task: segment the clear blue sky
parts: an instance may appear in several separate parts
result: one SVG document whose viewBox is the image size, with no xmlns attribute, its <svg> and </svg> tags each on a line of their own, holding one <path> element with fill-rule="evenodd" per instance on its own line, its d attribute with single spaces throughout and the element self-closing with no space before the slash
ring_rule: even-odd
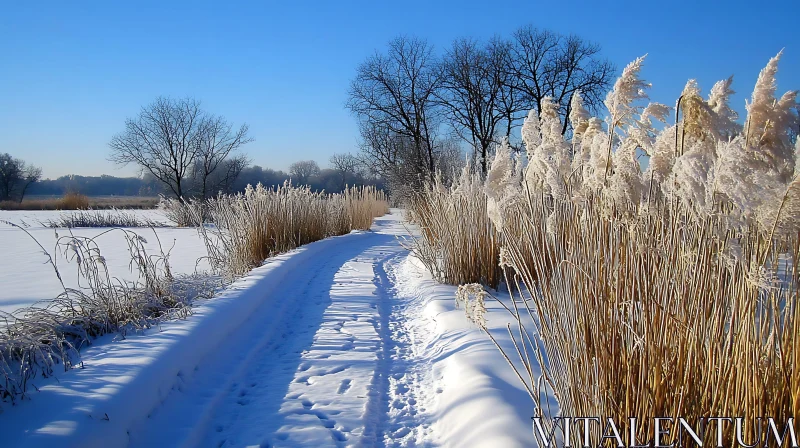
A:
<svg viewBox="0 0 800 448">
<path fill-rule="evenodd" d="M 354 118 L 343 108 L 349 83 L 359 63 L 400 33 L 425 37 L 440 51 L 458 36 L 486 38 L 496 34 L 508 35 L 520 25 L 531 24 L 565 33 L 576 33 L 602 44 L 605 54 L 620 67 L 641 54 L 649 53 L 643 76 L 653 84 L 652 99 L 673 105 L 687 79 L 696 78 L 706 93 L 716 80 L 735 74 L 735 105 L 741 112 L 759 71 L 771 56 L 786 47 L 779 73 L 779 90 L 800 89 L 800 3 L 796 0 L 767 1 L 603 2 L 519 0 L 514 2 L 468 1 L 288 1 L 208 2 L 195 1 L 5 2 L 0 15 L 0 149 L 42 167 L 46 178 L 69 174 L 133 175 L 135 168 L 119 169 L 106 160 L 108 141 L 139 108 L 159 95 L 196 97 L 212 112 L 223 115 L 236 124 L 247 121 L 256 140 L 244 148 L 256 164 L 284 170 L 293 161 L 311 158 L 325 165 L 331 153 L 356 150 L 358 137 Z"/>
</svg>

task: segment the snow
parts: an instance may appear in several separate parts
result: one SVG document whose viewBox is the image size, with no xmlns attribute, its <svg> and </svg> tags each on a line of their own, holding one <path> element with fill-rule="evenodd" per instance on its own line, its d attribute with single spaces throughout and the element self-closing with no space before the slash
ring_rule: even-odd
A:
<svg viewBox="0 0 800 448">
<path fill-rule="evenodd" d="M 194 315 L 124 339 L 105 338 L 83 352 L 84 368 L 59 374 L 57 379 L 37 379 L 38 392 L 14 407 L 4 404 L 0 425 L 5 446 L 289 446 L 392 446 L 517 447 L 534 445 L 530 421 L 532 403 L 492 341 L 465 318 L 463 311 L 454 307 L 455 287 L 436 284 L 397 238 L 407 233 L 397 210 L 377 220 L 372 230 L 326 239 L 269 260 L 213 299 L 197 303 Z M 487 302 L 489 328 L 508 347 L 504 326 L 511 319 L 499 305 Z"/>
<path fill-rule="evenodd" d="M 533 407 L 531 399 L 502 355 L 486 334 L 477 330 L 476 326 L 467 320 L 463 310 L 455 307 L 455 287 L 436 283 L 419 260 L 408 256 L 398 268 L 398 298 L 407 300 L 409 312 L 407 322 L 416 325 L 415 337 L 417 341 L 415 349 L 431 371 L 428 388 L 438 395 L 432 416 L 433 428 L 438 440 L 443 446 L 462 447 L 536 447 L 531 422 Z M 505 326 L 513 320 L 497 301 L 486 299 L 487 328 L 512 359 L 516 356 Z M 508 305 L 509 295 L 491 291 Z"/>
<path fill-rule="evenodd" d="M 63 291 L 58 279 L 38 245 L 21 230 L 0 222 L 0 311 L 10 313 L 21 307 L 27 307 L 39 301 L 52 299 Z M 170 267 L 174 274 L 189 274 L 209 270 L 208 262 L 202 258 L 207 256 L 205 245 L 195 229 L 165 227 L 152 230 L 147 228 L 128 229 L 144 237 L 147 241 L 146 247 L 150 255 L 159 255 L 159 239 L 164 252 L 170 251 Z M 56 239 L 56 230 L 44 227 L 40 222 L 57 219 L 60 214 L 72 212 L 48 211 L 0 211 L 0 221 L 9 221 L 22 226 L 54 257 L 67 287 L 77 287 L 77 265 L 55 251 Z M 130 256 L 124 235 L 119 231 L 112 231 L 99 236 L 109 228 L 77 228 L 72 230 L 75 236 L 96 237 L 101 253 L 105 258 L 111 275 L 127 281 L 136 281 L 138 274 L 130 270 Z M 158 210 L 126 210 L 125 213 L 132 214 L 158 222 L 169 223 L 168 219 Z M 58 229 L 58 236 L 69 236 L 67 229 Z"/>
</svg>

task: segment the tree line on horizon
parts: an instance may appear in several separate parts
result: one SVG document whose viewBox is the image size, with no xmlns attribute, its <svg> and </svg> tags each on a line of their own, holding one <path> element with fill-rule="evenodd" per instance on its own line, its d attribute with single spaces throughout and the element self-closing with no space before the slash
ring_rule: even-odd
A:
<svg viewBox="0 0 800 448">
<path fill-rule="evenodd" d="M 363 173 L 358 166 L 353 167 L 346 165 L 329 168 L 321 168 L 314 160 L 298 161 L 287 171 L 254 165 L 246 166 L 231 183 L 218 191 L 224 193 L 232 193 L 243 191 L 248 184 L 253 185 L 261 184 L 268 188 L 282 185 L 286 182 L 291 182 L 296 185 L 308 185 L 313 191 L 339 192 L 343 190 L 345 185 L 372 185 L 381 189 L 385 187 L 382 179 Z M 120 177 L 108 175 L 93 176 L 67 175 L 52 179 L 38 179 L 27 187 L 25 195 L 44 196 L 62 196 L 67 193 L 75 192 L 90 196 L 132 196 L 153 197 L 161 195 L 172 196 L 160 181 L 147 172 L 138 177 Z"/>
</svg>

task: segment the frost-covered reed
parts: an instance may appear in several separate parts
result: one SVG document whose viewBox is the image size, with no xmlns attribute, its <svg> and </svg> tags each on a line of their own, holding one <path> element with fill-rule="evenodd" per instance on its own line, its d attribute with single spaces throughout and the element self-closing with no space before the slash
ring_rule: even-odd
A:
<svg viewBox="0 0 800 448">
<path fill-rule="evenodd" d="M 210 260 L 215 268 L 230 276 L 242 275 L 271 256 L 329 236 L 346 234 L 353 230 L 369 230 L 374 218 L 388 213 L 388 203 L 383 192 L 372 187 L 352 187 L 339 194 L 328 194 L 312 191 L 307 187 L 295 187 L 289 184 L 272 189 L 259 185 L 255 187 L 249 186 L 244 193 L 233 195 L 221 195 L 201 205 L 185 205 L 195 216 L 192 221 L 206 221 L 214 224 L 199 227 L 208 247 Z"/>
<path fill-rule="evenodd" d="M 136 213 L 123 210 L 112 209 L 110 210 L 81 210 L 60 214 L 57 218 L 43 221 L 39 221 L 42 226 L 52 228 L 68 228 L 91 227 L 97 228 L 104 227 L 108 228 L 113 227 L 144 228 L 167 227 L 166 223 L 157 221 L 144 216 L 137 215 Z"/>
<path fill-rule="evenodd" d="M 438 175 L 433 184 L 426 185 L 424 190 L 411 199 L 408 208 L 411 220 L 420 226 L 421 236 L 415 239 L 413 247 L 415 254 L 439 281 L 454 284 L 479 283 L 495 286 L 501 281 L 502 274 L 498 265 L 499 249 L 498 235 L 487 213 L 487 202 L 483 192 L 483 182 L 478 174 L 472 172 L 470 166 L 463 168 L 461 176 L 450 186 L 445 186 Z"/>
<path fill-rule="evenodd" d="M 222 284 L 220 277 L 173 276 L 169 263 L 169 251 L 150 254 L 145 250 L 146 238 L 128 229 L 112 228 L 92 238 L 76 236 L 71 233 L 58 237 L 53 257 L 45 248 L 40 246 L 64 291 L 57 297 L 11 313 L 0 313 L 0 402 L 14 402 L 27 396 L 34 377 L 51 377 L 59 366 L 67 370 L 80 361 L 80 349 L 99 336 L 110 333 L 120 334 L 145 329 L 165 319 L 179 318 L 191 314 L 191 303 L 194 298 L 211 296 Z M 388 213 L 388 204 L 384 193 L 371 187 L 350 188 L 340 194 L 329 195 L 287 185 L 269 190 L 258 186 L 238 195 L 222 195 L 205 203 L 167 200 L 161 205 L 174 218 L 185 217 L 188 223 L 204 223 L 199 229 L 208 245 L 210 262 L 223 273 L 232 277 L 243 274 L 270 256 L 328 236 L 345 234 L 353 230 L 369 230 L 374 217 Z M 127 241 L 132 271 L 138 273 L 138 282 L 124 282 L 110 275 L 96 238 L 110 232 L 120 232 Z M 133 215 L 99 214 L 88 212 L 63 217 L 60 221 L 50 223 L 52 227 L 96 226 L 101 224 L 132 225 L 141 224 Z M 79 288 L 68 288 L 62 280 L 58 262 L 76 263 L 78 270 Z M 2 221 L 33 238 L 21 225 Z"/>
<path fill-rule="evenodd" d="M 95 338 L 108 333 L 118 333 L 123 336 L 128 332 L 147 328 L 162 320 L 186 316 L 191 313 L 190 303 L 194 297 L 209 295 L 216 285 L 188 277 L 177 278 L 173 276 L 169 264 L 169 251 L 151 255 L 145 250 L 146 238 L 129 230 L 116 228 L 107 230 L 93 238 L 76 236 L 71 233 L 58 237 L 53 255 L 40 245 L 53 274 L 59 279 L 63 292 L 55 298 L 9 313 L 0 312 L 0 402 L 13 402 L 25 398 L 35 376 L 49 377 L 61 366 L 65 371 L 80 361 L 80 350 Z M 127 241 L 132 270 L 140 275 L 136 282 L 125 282 L 111 276 L 96 238 L 110 232 L 120 232 Z M 58 264 L 64 262 L 76 264 L 78 272 L 78 287 L 66 287 Z M 36 241 L 25 229 L 13 223 L 3 221 Z"/>
<path fill-rule="evenodd" d="M 648 84 L 640 78 L 644 57 L 628 65 L 606 99 L 607 117 L 594 119 L 582 106 L 579 93 L 572 97 L 572 137 L 565 140 L 553 101 L 543 101 L 541 113 L 531 112 L 521 130 L 526 152 L 516 155 L 500 144 L 484 183 L 483 193 L 475 186 L 469 199 L 458 198 L 456 191 L 437 190 L 445 197 L 427 198 L 414 210 L 440 210 L 461 199 L 485 210 L 499 235 L 499 264 L 507 269 L 507 286 L 526 304 L 514 312 L 521 323 L 512 332 L 517 345 L 514 364 L 534 402 L 537 416 L 550 412 L 543 398 L 546 392 L 554 393 L 562 415 L 609 417 L 620 423 L 636 416 L 642 438 L 653 433 L 653 417 L 739 416 L 752 423 L 756 417 L 774 417 L 781 422 L 800 414 L 800 304 L 797 263 L 800 252 L 800 186 L 796 134 L 799 125 L 795 91 L 777 97 L 775 77 L 780 53 L 760 73 L 743 127 L 729 104 L 732 79 L 719 81 L 704 98 L 696 81 L 688 82 L 674 109 L 647 101 Z M 439 252 L 466 250 L 439 231 L 430 232 L 430 220 L 420 219 L 433 247 L 454 245 Z M 451 228 L 474 237 L 485 234 L 481 224 L 472 228 L 469 214 Z M 752 426 L 744 428 L 748 443 L 756 438 Z M 533 320 L 534 328 L 524 328 L 522 313 Z M 492 269 L 470 265 L 462 273 Z M 458 273 L 441 278 L 460 283 Z M 480 263 L 491 264 L 494 257 L 480 257 Z M 647 169 L 641 169 L 640 157 L 648 159 Z M 704 437 L 710 444 L 715 435 L 710 430 Z M 675 117 L 673 124 L 656 125 Z"/>
</svg>

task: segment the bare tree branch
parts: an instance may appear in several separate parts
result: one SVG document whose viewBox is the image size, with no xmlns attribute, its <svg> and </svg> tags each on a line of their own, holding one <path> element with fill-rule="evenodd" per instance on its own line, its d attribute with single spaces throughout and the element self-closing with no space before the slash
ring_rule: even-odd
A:
<svg viewBox="0 0 800 448">
<path fill-rule="evenodd" d="M 616 70 L 613 64 L 606 59 L 600 58 L 600 46 L 575 35 L 566 36 L 546 30 L 541 30 L 528 26 L 515 31 L 510 50 L 510 71 L 518 82 L 517 87 L 523 94 L 526 108 L 541 112 L 541 101 L 548 96 L 553 98 L 560 106 L 560 113 L 563 125 L 562 134 L 567 133 L 570 101 L 575 92 L 580 91 L 586 106 L 590 111 L 595 112 L 603 105 L 603 98 L 610 87 Z"/>
<path fill-rule="evenodd" d="M 320 174 L 320 167 L 314 160 L 306 160 L 304 161 L 299 161 L 294 163 L 289 166 L 289 173 L 295 185 L 307 185 L 311 177 Z"/>
<path fill-rule="evenodd" d="M 226 159 L 231 153 L 252 140 L 247 134 L 248 128 L 246 124 L 234 132 L 231 124 L 221 117 L 208 114 L 200 109 L 200 101 L 190 98 L 176 100 L 160 96 L 151 104 L 142 108 L 138 116 L 126 120 L 124 132 L 114 136 L 109 144 L 111 151 L 110 160 L 120 165 L 135 164 L 143 171 L 149 173 L 165 185 L 177 197 L 183 197 L 190 189 L 186 186 L 191 175 L 199 178 L 201 196 L 205 198 L 211 186 L 208 182 L 212 174 Z"/>
</svg>

